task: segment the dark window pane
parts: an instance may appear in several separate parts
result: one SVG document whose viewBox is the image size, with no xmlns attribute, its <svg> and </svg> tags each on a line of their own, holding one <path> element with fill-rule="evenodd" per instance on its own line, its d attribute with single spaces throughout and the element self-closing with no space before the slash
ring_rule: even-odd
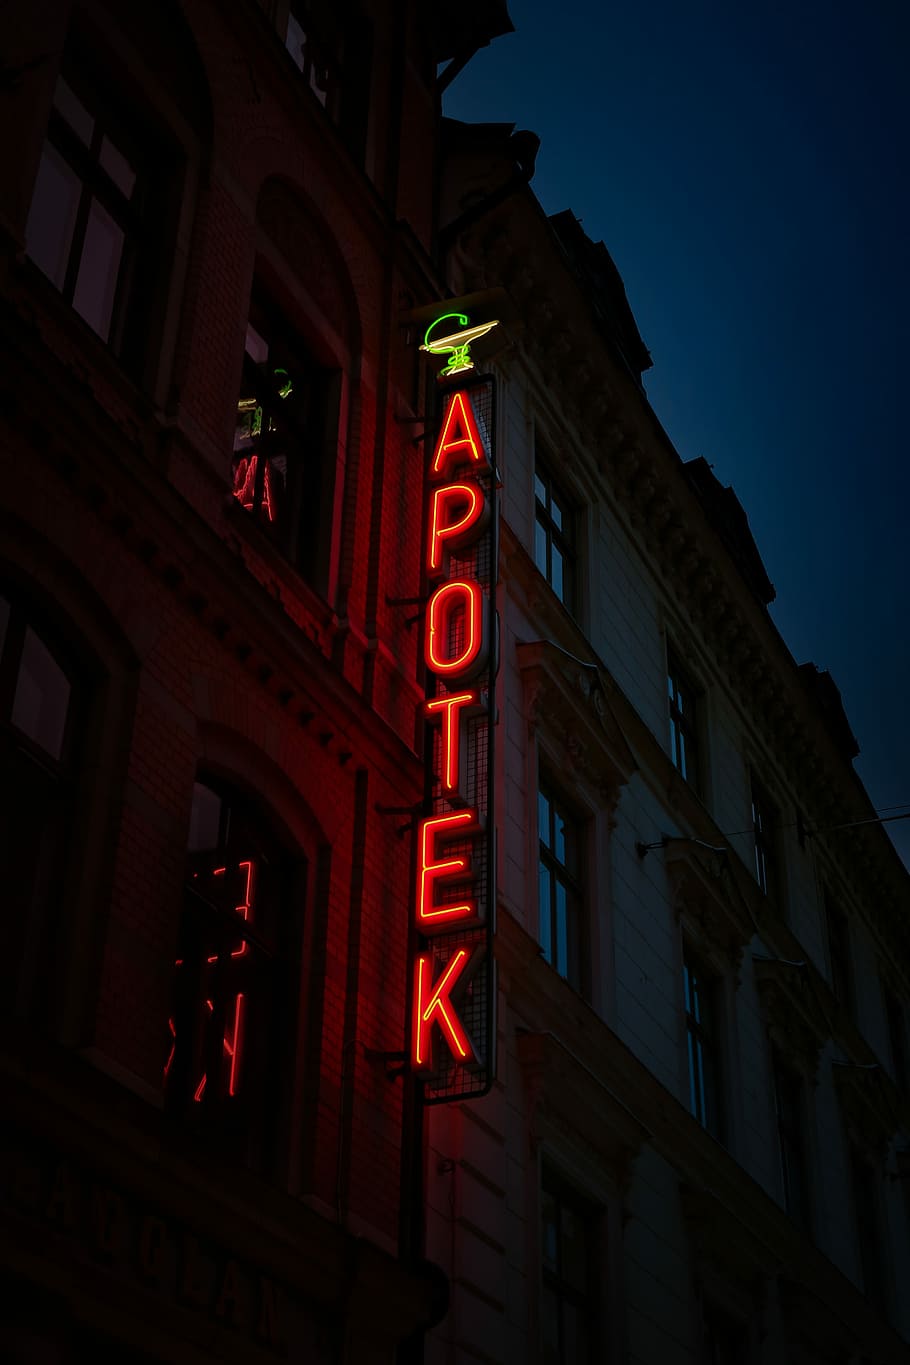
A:
<svg viewBox="0 0 910 1365">
<path fill-rule="evenodd" d="M 556 927 L 557 941 L 555 965 L 562 975 L 566 975 L 568 966 L 568 939 L 569 929 L 567 907 L 567 896 L 566 887 L 561 881 L 557 881 L 555 889 L 556 893 Z"/>
<path fill-rule="evenodd" d="M 540 572 L 546 576 L 548 572 L 547 557 L 547 540 L 545 528 L 539 523 L 535 523 L 535 563 Z"/>
<path fill-rule="evenodd" d="M 103 340 L 109 337 L 115 296 L 124 246 L 124 232 L 99 201 L 93 197 L 73 299 L 73 307 Z"/>
<path fill-rule="evenodd" d="M 136 171 L 127 158 L 105 134 L 102 138 L 99 160 L 100 164 L 127 200 L 131 198 L 136 182 Z"/>
<path fill-rule="evenodd" d="M 588 1262 L 588 1232 L 586 1223 L 578 1211 L 564 1204 L 562 1208 L 562 1275 L 566 1282 L 583 1293 L 587 1292 L 589 1271 Z"/>
<path fill-rule="evenodd" d="M 70 685 L 65 674 L 41 640 L 31 629 L 27 627 L 24 642 L 11 717 L 14 725 L 55 759 L 60 759 L 70 696 Z"/>
<path fill-rule="evenodd" d="M 26 229 L 26 249 L 29 256 L 58 289 L 63 290 L 81 191 L 81 181 L 51 144 L 45 144 L 40 164 Z"/>
<path fill-rule="evenodd" d="M 542 1193 L 542 1252 L 544 1264 L 554 1271 L 558 1269 L 558 1211 L 555 1197 L 545 1189 Z"/>
<path fill-rule="evenodd" d="M 192 853 L 216 848 L 219 842 L 222 800 L 220 796 L 202 783 L 194 783 L 188 851 Z"/>
<path fill-rule="evenodd" d="M 563 1365 L 565 1358 L 561 1356 L 559 1345 L 559 1301 L 555 1291 L 545 1285 L 541 1305 L 541 1329 L 544 1365 Z"/>
<path fill-rule="evenodd" d="M 542 863 L 539 867 L 539 937 L 541 949 L 546 960 L 552 962 L 551 906 L 550 901 L 550 873 Z"/>
<path fill-rule="evenodd" d="M 72 129 L 87 147 L 91 144 L 95 124 L 95 120 L 63 78 L 58 78 L 53 99 L 54 106 Z"/>
<path fill-rule="evenodd" d="M 548 798 L 543 792 L 538 791 L 538 813 L 539 835 L 541 842 L 548 847 L 551 845 L 550 814 L 550 810 Z"/>
</svg>

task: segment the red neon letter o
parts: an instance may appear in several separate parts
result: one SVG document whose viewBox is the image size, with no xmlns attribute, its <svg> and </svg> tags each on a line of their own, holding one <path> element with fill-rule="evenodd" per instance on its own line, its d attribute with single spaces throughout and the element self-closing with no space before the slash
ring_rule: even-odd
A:
<svg viewBox="0 0 910 1365">
<path fill-rule="evenodd" d="M 434 592 L 427 606 L 425 656 L 426 665 L 439 677 L 448 678 L 459 676 L 470 677 L 485 665 L 486 645 L 482 590 L 476 582 L 465 580 L 452 580 L 440 585 Z M 463 613 L 463 626 L 462 641 L 457 653 L 449 652 L 458 613 Z"/>
</svg>

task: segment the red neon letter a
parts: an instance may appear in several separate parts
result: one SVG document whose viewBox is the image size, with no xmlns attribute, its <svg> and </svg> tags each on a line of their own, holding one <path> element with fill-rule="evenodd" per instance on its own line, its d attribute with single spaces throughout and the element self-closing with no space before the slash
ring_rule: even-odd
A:
<svg viewBox="0 0 910 1365">
<path fill-rule="evenodd" d="M 465 391 L 459 390 L 451 395 L 436 444 L 430 474 L 433 480 L 448 476 L 449 466 L 458 467 L 466 463 L 482 467 L 487 461 L 470 398 Z"/>
<path fill-rule="evenodd" d="M 473 1062 L 477 1057 L 459 1016 L 451 1000 L 452 993 L 468 965 L 471 955 L 467 948 L 461 947 L 453 954 L 434 983 L 432 954 L 419 954 L 416 960 L 412 1049 L 412 1063 L 415 1071 L 426 1073 L 433 1071 L 432 1031 L 434 1024 L 438 1026 L 455 1061 L 459 1063 Z"/>
</svg>

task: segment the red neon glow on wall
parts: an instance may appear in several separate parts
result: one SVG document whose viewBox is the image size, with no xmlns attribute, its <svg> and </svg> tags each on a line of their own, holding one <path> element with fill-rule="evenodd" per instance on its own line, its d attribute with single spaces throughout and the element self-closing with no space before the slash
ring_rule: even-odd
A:
<svg viewBox="0 0 910 1365">
<path fill-rule="evenodd" d="M 450 396 L 434 451 L 429 477 L 436 479 L 447 476 L 450 467 L 456 468 L 466 463 L 483 466 L 487 461 L 470 397 L 464 390 L 458 390 Z"/>
<path fill-rule="evenodd" d="M 440 584 L 429 600 L 426 614 L 425 663 L 440 678 L 468 676 L 484 666 L 486 654 L 483 603 L 483 595 L 479 584 L 470 580 L 453 579 Z M 463 642 L 456 652 L 450 654 L 452 635 L 460 617 L 463 622 Z"/>
<path fill-rule="evenodd" d="M 448 962 L 434 985 L 432 955 L 427 953 L 418 955 L 416 965 L 412 1053 L 412 1064 L 419 1073 L 433 1071 L 431 1029 L 436 1024 L 456 1061 L 464 1063 L 475 1058 L 474 1050 L 450 997 L 468 963 L 470 954 L 467 948 L 459 948 Z"/>
<path fill-rule="evenodd" d="M 462 920 L 476 917 L 477 911 L 476 903 L 469 898 L 459 903 L 437 905 L 435 901 L 436 887 L 439 882 L 463 879 L 470 876 L 471 866 L 469 858 L 462 854 L 454 854 L 446 858 L 437 858 L 437 839 L 464 837 L 477 828 L 477 814 L 471 810 L 460 810 L 422 820 L 419 830 L 420 851 L 419 860 L 416 909 L 418 925 L 423 925 Z"/>
<path fill-rule="evenodd" d="M 254 510 L 256 474 L 259 456 L 254 454 L 248 458 L 244 456 L 238 462 L 235 468 L 233 478 L 233 494 L 241 503 L 243 507 L 250 511 Z M 269 521 L 275 521 L 275 514 L 272 497 L 270 461 L 266 460 L 264 471 L 262 499 L 262 506 L 267 514 Z"/>
<path fill-rule="evenodd" d="M 476 483 L 456 483 L 438 487 L 432 493 L 430 513 L 430 537 L 428 559 L 428 567 L 431 574 L 437 574 L 443 567 L 444 547 L 443 542 L 447 542 L 450 548 L 456 548 L 467 540 L 470 532 L 482 522 L 485 506 L 484 496 Z M 463 509 L 460 517 L 450 520 L 453 511 Z"/>
<path fill-rule="evenodd" d="M 431 719 L 438 715 L 442 717 L 442 766 L 441 781 L 444 789 L 450 793 L 458 789 L 459 777 L 461 732 L 460 725 L 460 713 L 466 707 L 479 705 L 479 694 L 475 690 L 428 700 L 425 704 L 425 711 Z"/>
</svg>

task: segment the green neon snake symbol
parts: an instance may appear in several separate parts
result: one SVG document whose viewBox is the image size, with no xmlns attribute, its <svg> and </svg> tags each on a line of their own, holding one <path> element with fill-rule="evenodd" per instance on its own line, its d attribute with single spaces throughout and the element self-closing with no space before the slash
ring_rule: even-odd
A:
<svg viewBox="0 0 910 1365">
<path fill-rule="evenodd" d="M 439 373 L 440 378 L 474 369 L 474 363 L 470 356 L 470 345 L 498 324 L 496 320 L 470 327 L 469 316 L 456 312 L 442 315 L 430 323 L 425 334 L 424 341 L 419 349 L 432 354 L 450 355 L 448 362 Z M 436 336 L 431 341 L 431 333 L 442 323 L 450 319 L 456 321 L 463 330 L 447 332 L 444 336 Z"/>
</svg>

